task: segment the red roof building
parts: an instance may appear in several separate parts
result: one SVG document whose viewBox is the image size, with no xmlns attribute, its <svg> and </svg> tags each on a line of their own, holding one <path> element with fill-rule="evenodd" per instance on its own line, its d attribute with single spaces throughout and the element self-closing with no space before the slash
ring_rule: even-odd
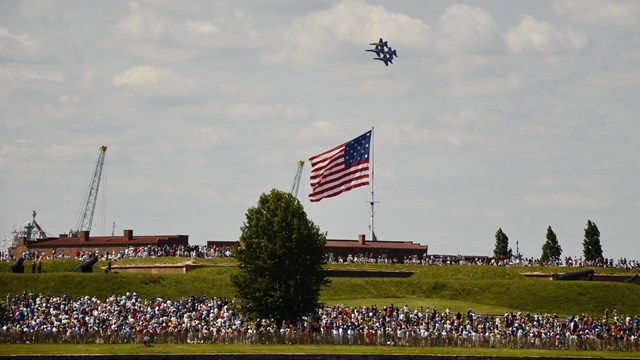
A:
<svg viewBox="0 0 640 360">
<path fill-rule="evenodd" d="M 415 243 L 411 241 L 381 241 L 383 240 L 369 241 L 365 241 L 365 235 L 361 234 L 357 240 L 345 240 L 327 239 L 325 247 L 325 253 L 334 257 L 334 261 L 340 257 L 345 259 L 349 256 L 356 257 L 362 257 L 372 259 L 384 258 L 402 260 L 408 257 L 417 257 L 421 259 L 428 252 L 428 246 Z"/>
<path fill-rule="evenodd" d="M 361 234 L 357 240 L 349 240 L 327 239 L 325 247 L 325 253 L 330 261 L 338 261 L 339 258 L 346 260 L 349 256 L 353 257 L 373 259 L 385 259 L 402 261 L 408 257 L 422 259 L 428 250 L 428 246 L 415 243 L 411 241 L 383 241 L 379 240 L 373 241 L 365 241 L 365 235 Z M 232 246 L 238 243 L 237 241 L 207 241 L 208 246 Z"/>
<path fill-rule="evenodd" d="M 133 247 L 174 245 L 179 246 L 188 246 L 188 235 L 146 235 L 142 236 L 133 234 L 133 230 L 124 230 L 123 236 L 90 236 L 89 231 L 81 231 L 78 237 L 71 237 L 63 233 L 58 237 L 54 237 L 32 241 L 27 241 L 25 237 L 20 237 L 17 247 L 10 250 L 15 258 L 19 258 L 26 252 L 32 253 L 36 251 L 46 256 L 51 256 L 55 249 L 57 255 L 63 253 L 70 256 L 78 250 L 82 252 L 95 251 L 107 251 L 111 253 L 118 252 L 123 249 Z"/>
</svg>

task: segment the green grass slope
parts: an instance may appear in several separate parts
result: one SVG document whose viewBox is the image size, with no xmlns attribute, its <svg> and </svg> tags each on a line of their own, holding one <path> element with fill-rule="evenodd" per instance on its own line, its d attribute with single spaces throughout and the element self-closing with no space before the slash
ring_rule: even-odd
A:
<svg viewBox="0 0 640 360">
<path fill-rule="evenodd" d="M 545 272 L 550 268 L 503 268 L 483 266 L 446 266 L 442 267 L 409 265 L 329 265 L 331 269 L 410 271 L 416 272 L 408 278 L 331 278 L 331 285 L 323 290 L 320 300 L 328 304 L 342 304 L 351 306 L 388 305 L 392 303 L 397 306 L 449 308 L 453 311 L 467 312 L 468 307 L 481 314 L 500 314 L 508 311 L 541 312 L 556 313 L 563 316 L 585 313 L 598 317 L 607 309 L 630 315 L 640 314 L 640 286 L 631 284 L 575 281 L 534 281 L 526 278 L 520 274 L 526 271 Z M 100 298 L 136 291 L 142 298 L 160 297 L 174 299 L 184 296 L 233 297 L 235 293 L 230 281 L 230 275 L 236 270 L 233 259 L 196 260 L 194 261 L 214 266 L 197 269 L 183 274 L 166 274 L 116 273 L 106 274 L 99 268 L 107 264 L 100 262 L 94 266 L 94 273 L 86 274 L 73 272 L 80 262 L 69 260 L 44 261 L 42 274 L 32 274 L 28 261 L 25 274 L 10 274 L 10 263 L 0 263 L 0 299 L 4 299 L 7 293 L 14 295 L 25 291 L 52 295 L 93 296 Z M 113 265 L 158 263 L 165 264 L 183 262 L 191 259 L 161 258 L 157 259 L 134 259 L 116 263 Z M 634 274 L 612 269 L 613 273 Z M 597 269 L 602 272 L 608 269 Z"/>
</svg>

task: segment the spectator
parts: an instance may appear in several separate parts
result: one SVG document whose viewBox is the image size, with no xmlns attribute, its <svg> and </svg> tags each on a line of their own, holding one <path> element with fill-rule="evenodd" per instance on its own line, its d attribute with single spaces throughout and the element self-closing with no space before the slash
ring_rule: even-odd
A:
<svg viewBox="0 0 640 360">
<path fill-rule="evenodd" d="M 440 311 L 436 308 L 420 307 L 412 310 L 407 306 L 400 308 L 391 304 L 380 309 L 374 305 L 366 307 L 324 306 L 297 323 L 283 322 L 278 328 L 273 321 L 265 319 L 254 323 L 247 322 L 246 317 L 238 313 L 235 299 L 183 297 L 175 301 L 159 298 L 142 300 L 135 292 L 119 296 L 114 295 L 102 301 L 94 297 L 85 296 L 74 299 L 67 296 L 36 295 L 24 292 L 12 298 L 8 295 L 9 318 L 0 322 L 0 343 L 143 343 L 149 346 L 154 343 L 337 344 L 479 347 L 508 348 L 639 351 L 640 318 L 606 311 L 601 319 L 583 313 L 562 319 L 556 314 L 535 314 L 516 312 L 497 315 L 481 315 L 469 309 L 464 316 L 460 312 Z"/>
</svg>

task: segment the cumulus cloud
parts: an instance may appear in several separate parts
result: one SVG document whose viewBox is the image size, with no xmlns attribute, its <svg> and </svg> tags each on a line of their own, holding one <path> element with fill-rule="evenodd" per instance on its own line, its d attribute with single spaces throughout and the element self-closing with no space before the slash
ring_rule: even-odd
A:
<svg viewBox="0 0 640 360">
<path fill-rule="evenodd" d="M 423 125 L 419 125 L 411 123 L 403 124 L 389 124 L 379 127 L 379 131 L 384 134 L 388 142 L 401 146 L 409 144 L 432 143 L 442 144 L 455 147 L 460 146 L 472 139 L 472 135 L 468 132 L 464 130 L 448 129 L 439 130 Z"/>
<path fill-rule="evenodd" d="M 61 73 L 57 72 L 45 73 L 38 72 L 30 69 L 24 68 L 6 68 L 4 69 L 0 69 L 0 78 L 11 79 L 41 80 L 53 82 L 61 82 L 65 80 L 65 76 Z"/>
<path fill-rule="evenodd" d="M 4 52 L 12 46 L 17 46 L 22 49 L 29 51 L 39 48 L 39 42 L 33 39 L 27 35 L 17 35 L 12 33 L 9 29 L 4 27 L 0 27 L 0 51 Z"/>
<path fill-rule="evenodd" d="M 277 105 L 254 105 L 247 103 L 240 103 L 232 105 L 227 108 L 227 112 L 230 116 L 247 117 L 257 117 L 280 118 L 284 117 L 287 118 L 296 118 L 305 117 L 309 114 L 305 109 L 301 108 L 291 107 L 279 104 Z"/>
<path fill-rule="evenodd" d="M 315 12 L 298 19 L 286 28 L 282 29 L 283 35 L 288 41 L 280 52 L 273 55 L 272 60 L 285 60 L 290 61 L 295 58 L 303 60 L 313 58 L 333 58 L 341 56 L 347 56 L 351 51 L 338 51 L 341 46 L 352 48 L 354 44 L 361 46 L 366 42 L 375 41 L 382 35 L 397 47 L 420 49 L 425 49 L 430 42 L 432 36 L 430 27 L 420 20 L 414 19 L 405 14 L 392 12 L 380 5 L 371 5 L 363 1 L 344 1 L 337 4 L 328 9 Z M 332 47 L 333 51 L 326 51 L 328 45 Z"/>
<path fill-rule="evenodd" d="M 229 130 L 221 126 L 207 125 L 197 129 L 188 131 L 188 136 L 193 140 L 187 145 L 196 148 L 207 148 L 213 146 L 233 142 L 235 138 Z"/>
<path fill-rule="evenodd" d="M 319 138 L 325 138 L 333 142 L 338 138 L 342 138 L 344 135 L 344 128 L 331 121 L 325 120 L 315 120 L 315 121 L 302 124 L 299 128 L 295 129 L 295 134 L 291 134 L 291 138 L 295 139 L 305 146 L 312 144 Z M 308 155 L 321 149 L 309 150 Z"/>
<path fill-rule="evenodd" d="M 637 29 L 640 23 L 640 2 L 635 0 L 602 1 L 598 0 L 564 0 L 560 1 L 555 1 L 552 6 L 553 12 L 568 19 L 573 22 L 591 24 L 598 24 L 610 27 L 618 28 Z"/>
<path fill-rule="evenodd" d="M 444 51 L 453 51 L 458 53 L 477 52 L 494 52 L 502 46 L 502 42 L 499 30 L 491 14 L 480 8 L 467 5 L 454 4 L 446 9 L 439 19 L 439 33 L 438 48 Z"/>
<path fill-rule="evenodd" d="M 486 77 L 478 77 L 472 81 L 461 78 L 455 78 L 452 82 L 452 86 L 446 89 L 441 92 L 452 96 L 480 96 L 503 95 L 513 93 L 524 88 L 527 84 L 524 78 L 517 74 L 506 74 L 502 76 Z"/>
<path fill-rule="evenodd" d="M 224 47 L 231 47 L 235 49 L 270 46 L 264 42 L 269 38 L 258 34 L 247 21 L 239 11 L 228 11 L 229 4 L 217 4 L 215 14 L 226 14 L 218 17 L 208 18 L 206 12 L 197 15 L 188 13 L 186 20 L 166 13 L 162 6 L 158 9 L 154 2 L 149 3 L 133 3 L 129 5 L 128 14 L 123 20 L 118 23 L 119 36 L 128 40 L 126 51 L 136 56 L 155 61 L 174 62 L 182 62 L 199 57 L 208 49 Z"/>
<path fill-rule="evenodd" d="M 17 60 L 33 57 L 36 51 L 40 49 L 41 45 L 39 41 L 25 34 L 15 34 L 9 29 L 5 27 L 0 27 L 0 58 Z"/>
<path fill-rule="evenodd" d="M 112 80 L 113 85 L 117 88 L 126 88 L 134 90 L 142 91 L 147 94 L 151 94 L 169 96 L 180 96 L 193 94 L 197 86 L 197 82 L 186 78 L 179 74 L 169 69 L 156 67 L 148 65 L 142 65 L 133 67 L 115 76 Z"/>
<path fill-rule="evenodd" d="M 65 95 L 60 95 L 58 98 L 59 103 L 64 104 L 76 104 L 80 102 L 80 96 L 75 94 L 63 94 Z"/>
<path fill-rule="evenodd" d="M 172 21 L 160 18 L 151 12 L 142 8 L 138 3 L 131 3 L 129 16 L 118 24 L 119 29 L 125 34 L 136 39 L 154 39 L 163 37 L 172 30 L 174 26 Z"/>
<path fill-rule="evenodd" d="M 314 132 L 319 131 L 324 133 L 332 131 L 338 128 L 336 125 L 330 122 L 326 121 L 317 121 L 313 123 L 312 122 L 311 127 L 312 127 Z"/>
<path fill-rule="evenodd" d="M 198 34 L 209 35 L 218 33 L 219 29 L 210 21 L 205 22 L 201 21 L 186 21 L 185 24 L 186 29 L 190 32 Z"/>
<path fill-rule="evenodd" d="M 554 54 L 561 54 L 584 50 L 588 45 L 588 40 L 586 36 L 567 27 L 563 26 L 557 26 L 545 21 L 538 20 L 529 15 L 525 15 L 518 26 L 509 30 L 505 36 L 505 40 L 509 50 L 515 53 L 535 53 L 551 55 Z"/>
<path fill-rule="evenodd" d="M 157 85 L 159 83 L 167 81 L 171 75 L 171 70 L 145 65 L 141 66 L 135 66 L 118 75 L 113 78 L 113 84 L 117 87 L 127 86 L 136 87 L 148 87 Z"/>
<path fill-rule="evenodd" d="M 13 62 L 23 62 L 45 64 L 74 61 L 80 56 L 81 51 L 78 46 L 78 38 L 62 31 L 51 31 L 47 33 L 43 33 L 38 26 L 33 26 L 25 25 L 30 33 L 19 34 L 7 27 L 0 26 L 0 60 L 7 59 Z"/>
<path fill-rule="evenodd" d="M 212 21 L 188 20 L 180 22 L 160 16 L 136 3 L 131 3 L 128 17 L 117 24 L 122 34 L 136 40 L 178 40 L 182 41 L 189 40 L 191 36 L 214 35 L 218 34 L 220 29 Z"/>
<path fill-rule="evenodd" d="M 272 85 L 268 84 L 253 84 L 250 86 L 243 86 L 237 83 L 224 83 L 220 85 L 220 89 L 223 94 L 231 96 L 242 96 L 246 98 L 254 97 L 261 98 L 274 94 L 274 90 Z"/>
</svg>

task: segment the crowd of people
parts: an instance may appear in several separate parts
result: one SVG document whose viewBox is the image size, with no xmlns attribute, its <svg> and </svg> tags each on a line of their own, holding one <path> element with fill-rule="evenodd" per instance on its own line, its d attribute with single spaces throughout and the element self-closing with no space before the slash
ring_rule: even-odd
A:
<svg viewBox="0 0 640 360">
<path fill-rule="evenodd" d="M 0 251 L 0 261 L 14 261 L 15 259 L 9 249 L 5 250 Z"/>
<path fill-rule="evenodd" d="M 620 268 L 629 270 L 640 269 L 640 261 L 623 258 L 616 259 L 612 257 L 599 259 L 594 261 L 587 261 L 581 256 L 571 256 L 543 261 L 532 257 L 514 257 L 510 259 L 497 259 L 487 256 L 439 255 L 429 255 L 425 253 L 421 255 L 406 256 L 401 258 L 362 253 L 343 256 L 327 253 L 324 260 L 330 264 L 405 264 L 442 266 L 447 265 L 507 266 L 531 267 L 536 266 L 571 267 L 597 267 Z M 47 259 L 71 259 L 80 260 L 86 258 L 89 252 L 93 255 L 97 255 L 99 260 L 112 261 L 134 258 L 160 257 L 211 258 L 224 258 L 233 257 L 232 248 L 228 246 L 206 245 L 173 246 L 167 245 L 150 245 L 146 246 L 131 246 L 114 251 L 103 249 L 97 249 L 89 251 L 78 249 L 72 251 L 54 250 L 50 252 L 28 251 L 21 256 L 26 260 L 37 261 Z M 16 261 L 9 251 L 0 251 L 0 261 Z"/>
<path fill-rule="evenodd" d="M 476 347 L 554 349 L 640 350 L 640 317 L 606 311 L 599 318 L 584 314 L 561 318 L 554 314 L 532 314 L 519 312 L 502 314 L 478 314 L 470 309 L 465 313 L 456 313 L 431 307 L 412 309 L 390 305 L 379 308 L 375 305 L 358 307 L 324 306 L 297 323 L 277 323 L 271 320 L 249 321 L 239 310 L 235 299 L 186 297 L 174 300 L 160 298 L 142 299 L 134 292 L 102 299 L 88 296 L 77 298 L 24 293 L 14 296 L 7 294 L 6 302 L 0 301 L 0 307 L 6 316 L 0 317 L 0 343 L 204 343 L 337 344 Z M 431 265 L 530 266 L 563 266 L 567 267 L 600 266 L 631 269 L 640 267 L 639 261 L 604 259 L 599 263 L 588 263 L 576 256 L 547 262 L 525 259 L 495 261 L 489 258 L 435 255 L 412 256 L 399 259 L 362 254 L 343 257 L 326 254 L 327 263 L 367 263 Z M 96 249 L 93 253 L 103 260 L 114 261 L 132 258 L 157 257 L 216 258 L 233 256 L 231 249 L 227 247 L 197 245 L 193 246 L 157 246 L 129 247 L 113 253 Z M 79 250 L 71 254 L 55 253 L 49 257 L 41 253 L 24 254 L 35 264 L 45 258 L 66 258 L 82 260 L 89 254 Z M 15 260 L 6 256 L 2 260 Z"/>
<path fill-rule="evenodd" d="M 552 259 L 544 261 L 539 259 L 519 257 L 515 257 L 511 259 L 496 259 L 486 256 L 479 257 L 458 255 L 427 255 L 426 253 L 421 256 L 416 255 L 410 256 L 406 256 L 400 259 L 380 255 L 376 256 L 372 254 L 362 254 L 342 256 L 335 256 L 329 253 L 324 256 L 327 263 L 352 264 L 398 264 L 431 265 L 441 266 L 448 265 L 504 266 L 517 266 L 524 267 L 543 266 L 566 267 L 596 267 L 619 268 L 630 270 L 640 268 L 640 261 L 623 258 L 616 260 L 612 257 L 591 261 L 584 260 L 582 256 L 569 256 L 562 259 Z"/>
<path fill-rule="evenodd" d="M 225 246 L 214 246 L 201 245 L 179 246 L 151 246 L 129 247 L 110 254 L 106 251 L 99 252 L 100 258 L 104 260 L 119 260 L 131 258 L 158 257 L 174 257 L 197 258 L 204 258 L 206 259 L 232 257 L 231 247 Z"/>
<path fill-rule="evenodd" d="M 496 315 L 477 314 L 471 308 L 465 313 L 428 307 L 411 309 L 392 305 L 351 307 L 339 305 L 324 306 L 296 323 L 276 322 L 268 320 L 250 321 L 240 313 L 235 299 L 185 297 L 175 300 L 158 298 L 142 299 L 135 292 L 112 296 L 103 300 L 88 296 L 75 298 L 23 292 L 15 296 L 7 295 L 5 303 L 0 305 L 7 312 L 0 322 L 0 343 L 137 343 L 141 344 L 168 343 L 275 344 L 336 344 L 399 346 L 425 346 L 601 350 L 640 351 L 640 316 L 634 317 L 607 310 L 598 318 L 585 314 L 561 318 L 554 314 L 532 314 L 519 312 Z"/>
<path fill-rule="evenodd" d="M 109 261 L 116 261 L 125 259 L 136 258 L 170 257 L 201 258 L 207 259 L 233 257 L 231 247 L 227 246 L 189 245 L 190 246 L 174 245 L 149 245 L 145 246 L 131 246 L 114 251 L 110 251 L 103 248 L 86 251 L 83 249 L 76 249 L 72 251 L 66 251 L 59 249 L 55 249 L 45 252 L 36 250 L 23 253 L 22 258 L 26 260 L 33 261 L 56 259 L 69 259 L 80 260 L 84 259 L 88 256 L 98 256 L 98 260 Z M 8 252 L 0 252 L 0 261 L 13 261 L 17 260 Z"/>
</svg>

